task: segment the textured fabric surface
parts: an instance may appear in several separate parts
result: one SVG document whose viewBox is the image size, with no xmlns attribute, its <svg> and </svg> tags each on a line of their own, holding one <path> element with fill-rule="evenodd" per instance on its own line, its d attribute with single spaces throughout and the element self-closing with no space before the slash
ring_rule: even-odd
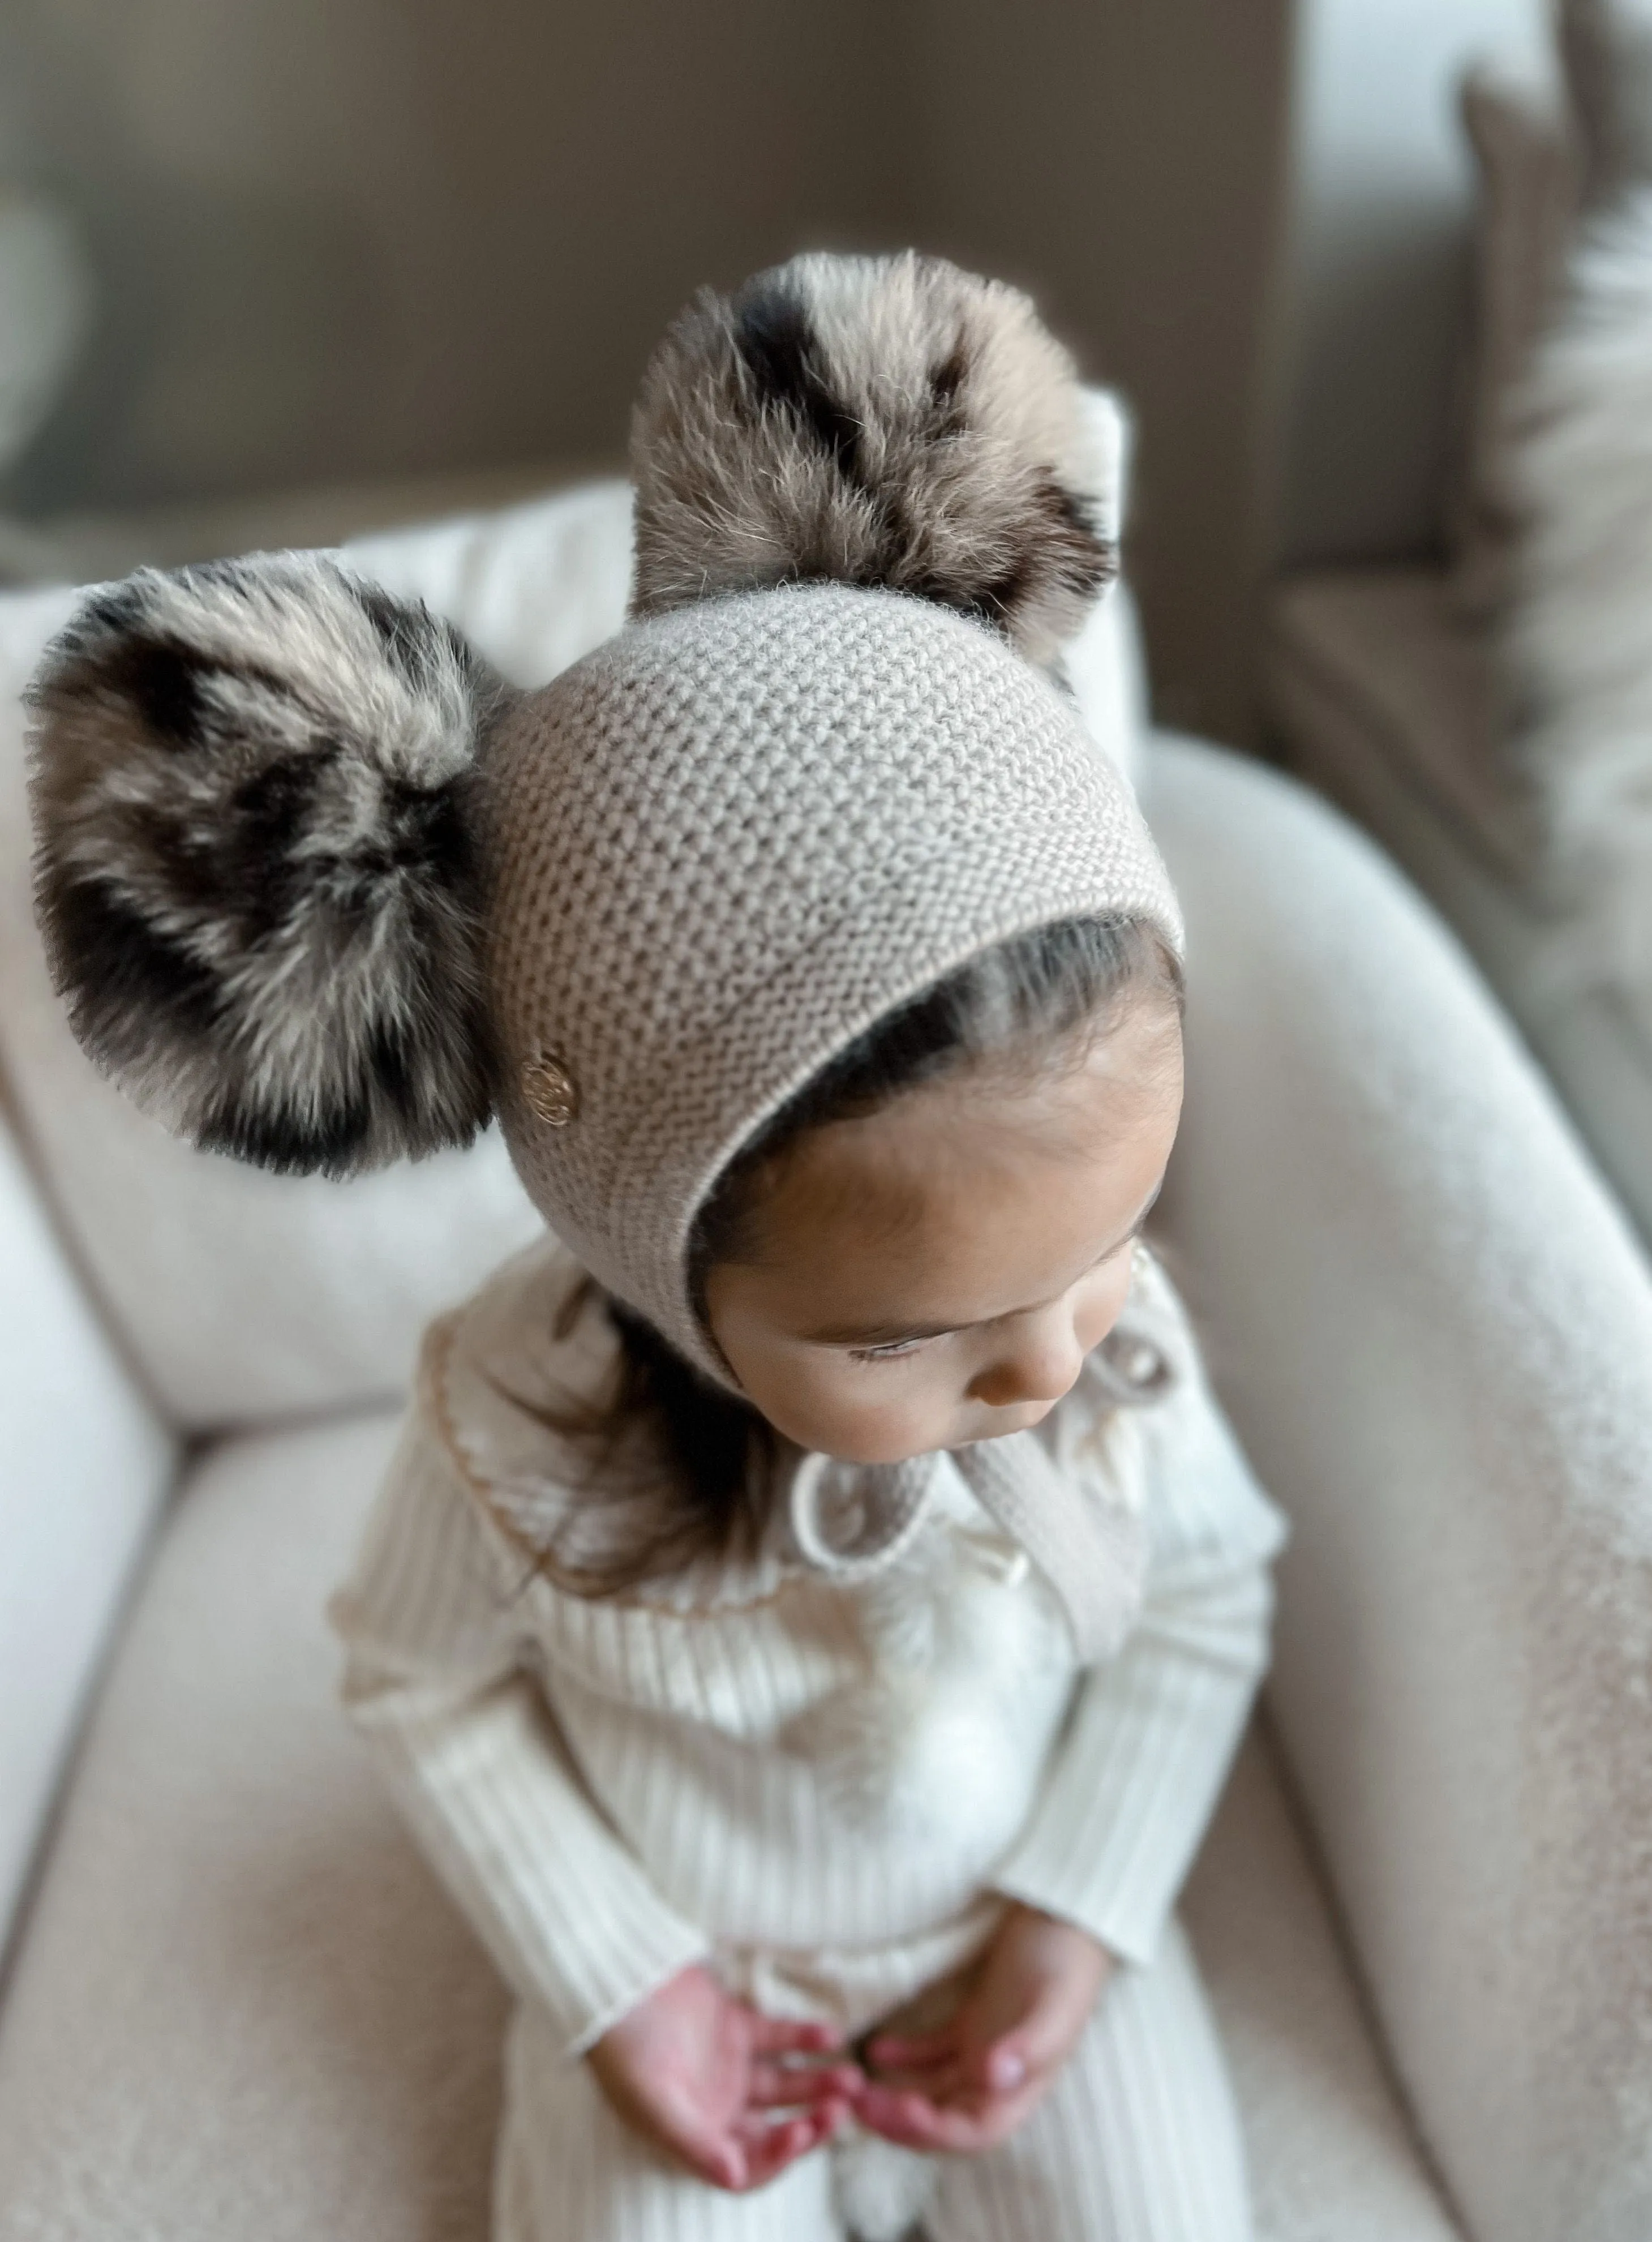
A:
<svg viewBox="0 0 1652 2242">
<path fill-rule="evenodd" d="M 1291 1515 L 1271 1696 L 1402 2078 L 1475 2242 L 1636 2242 L 1652 2222 L 1652 1733 L 1643 1714 L 1652 1626 L 1652 1284 L 1622 1218 L 1581 1156 L 1541 1078 L 1425 909 L 1371 848 L 1289 783 L 1187 747 L 1156 750 L 1147 802 L 1190 910 L 1189 1104 L 1168 1210 L 1217 1385 L 1259 1473 Z"/>
<path fill-rule="evenodd" d="M 1345 1933 L 1324 1900 L 1270 1725 L 1263 1715 L 1246 1741 L 1184 1896 L 1179 1918 L 1190 1934 L 1219 2027 L 1243 2124 L 1258 2242 L 1465 2242 L 1465 2231 L 1452 2212 L 1401 2102 L 1351 1966 Z"/>
<path fill-rule="evenodd" d="M 167 1524 L 101 1701 L 0 2015 L 0 2230 L 10 2242 L 86 2242 L 154 2235 L 173 2241 L 481 2242 L 507 2008 L 487 1964 L 400 1829 L 338 1715 L 320 1602 L 346 1555 L 393 1435 L 393 1420 L 367 1420 L 219 1447 L 192 1473 Z"/>
<path fill-rule="evenodd" d="M 0 2018 L 0 2229 L 10 2242 L 484 2242 L 507 2017 L 505 1992 L 408 1839 L 337 1710 L 321 1602 L 346 1561 L 394 1438 L 393 1419 L 225 1443 L 199 1465 L 170 1519 L 99 1708 Z M 1188 1914 L 1239 2097 L 1263 2242 L 1445 2242 L 1455 2231 L 1442 2216 L 1373 2049 L 1325 1910 L 1264 1749 L 1249 1746 L 1190 1886 Z"/>
<path fill-rule="evenodd" d="M 688 1300 L 684 1256 L 693 1215 L 722 1166 L 756 1127 L 861 1030 L 995 941 L 1064 916 L 1138 912 L 1180 939 L 1175 903 L 1128 789 L 1052 685 L 983 628 L 911 599 L 835 586 L 801 586 L 726 598 L 638 622 L 506 716 L 488 748 L 485 780 L 492 885 L 489 975 L 503 1059 L 500 1116 L 518 1173 L 553 1228 L 608 1289 L 641 1312 L 710 1377 L 729 1379 Z M 564 1126 L 540 1118 L 524 1091 L 523 1071 L 549 1057 L 571 1075 L 578 1109 Z"/>
<path fill-rule="evenodd" d="M 843 2242 L 847 2225 L 860 2242 L 905 2242 L 910 2207 L 920 2205 L 924 2242 L 1252 2242 L 1241 2140 L 1219 2049 L 1185 1937 L 1173 1925 L 1158 1962 L 1114 1980 L 1051 2090 L 1021 2130 L 990 2154 L 924 2161 L 861 2143 L 799 2160 L 776 2183 L 747 2197 L 723 2195 L 638 2149 L 585 2070 L 562 2062 L 554 2037 L 530 2011 L 517 2018 L 513 2040 L 494 2242 Z"/>
</svg>

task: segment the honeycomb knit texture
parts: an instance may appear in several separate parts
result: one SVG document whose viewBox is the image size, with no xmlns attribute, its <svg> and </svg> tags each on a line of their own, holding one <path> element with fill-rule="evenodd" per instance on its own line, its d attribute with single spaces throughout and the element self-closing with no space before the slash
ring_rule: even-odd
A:
<svg viewBox="0 0 1652 2242">
<path fill-rule="evenodd" d="M 1091 742 L 1064 693 L 984 626 L 900 594 L 821 584 L 729 596 L 635 623 L 509 713 L 488 747 L 485 772 L 491 889 L 489 972 L 500 1061 L 500 1115 L 515 1166 L 541 1213 L 604 1286 L 646 1316 L 708 1376 L 730 1383 L 689 1299 L 685 1254 L 695 1215 L 722 1169 L 757 1127 L 860 1032 L 994 943 L 1067 916 L 1140 914 L 1180 948 L 1180 915 L 1126 781 Z M 522 1091 L 523 1069 L 553 1058 L 572 1077 L 577 1111 L 563 1127 L 539 1119 Z"/>
</svg>

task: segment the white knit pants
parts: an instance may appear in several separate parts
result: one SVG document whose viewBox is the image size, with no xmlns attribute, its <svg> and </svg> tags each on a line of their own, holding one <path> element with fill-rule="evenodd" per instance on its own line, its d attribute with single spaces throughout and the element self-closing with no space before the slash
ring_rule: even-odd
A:
<svg viewBox="0 0 1652 2242">
<path fill-rule="evenodd" d="M 1239 2126 L 1221 2055 L 1185 1939 L 1174 1923 L 1152 1970 L 1122 1969 L 1108 1987 L 1078 2049 L 1029 2120 L 999 2148 L 983 2156 L 937 2158 L 932 2197 L 923 2222 L 928 2242 L 1250 2242 L 1251 2230 Z M 610 2110 L 585 2065 L 561 2058 L 524 2011 L 514 2034 L 496 2185 L 494 2242 L 842 2242 L 845 2231 L 834 2200 L 832 2156 L 807 2155 L 768 2187 L 743 2197 L 717 2191 L 659 2159 Z"/>
</svg>

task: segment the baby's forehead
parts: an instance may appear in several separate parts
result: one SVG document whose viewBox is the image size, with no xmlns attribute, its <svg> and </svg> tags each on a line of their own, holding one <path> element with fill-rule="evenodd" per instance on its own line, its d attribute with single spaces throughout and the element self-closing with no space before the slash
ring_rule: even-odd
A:
<svg viewBox="0 0 1652 2242">
<path fill-rule="evenodd" d="M 1077 1064 L 1019 1071 L 997 1066 L 961 1067 L 901 1094 L 872 1111 L 807 1129 L 781 1155 L 769 1178 L 762 1212 L 771 1251 L 789 1233 L 844 1238 L 897 1249 L 984 1223 L 1027 1194 L 1050 1188 L 1049 1171 L 1084 1169 L 1100 1179 L 1111 1172 L 1132 1173 L 1163 1134 L 1164 1113 L 1179 1097 L 1179 1030 L 1172 1022 L 1173 1046 L 1167 1051 L 1163 1024 L 1126 1050 L 1122 1036 L 1098 1038 Z"/>
<path fill-rule="evenodd" d="M 805 1133 L 818 1156 L 930 1159 L 944 1154 L 990 1160 L 1076 1141 L 1088 1151 L 1098 1127 L 1127 1129 L 1132 1108 L 1179 1086 L 1181 1021 L 1172 1004 L 1131 1001 L 1118 1016 L 1087 1021 L 1055 1034 L 1029 1033 L 981 1054 L 963 1054 L 876 1104 Z"/>
</svg>

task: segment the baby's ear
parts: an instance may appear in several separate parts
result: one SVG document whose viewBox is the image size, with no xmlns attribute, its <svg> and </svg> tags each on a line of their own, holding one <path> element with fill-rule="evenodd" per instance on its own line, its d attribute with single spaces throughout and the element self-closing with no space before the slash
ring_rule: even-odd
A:
<svg viewBox="0 0 1652 2242">
<path fill-rule="evenodd" d="M 400 602 L 319 555 L 288 554 L 134 577 L 93 593 L 46 654 L 31 688 L 36 903 L 57 984 L 82 1046 L 142 1106 L 194 1144 L 282 1171 L 345 1175 L 473 1138 L 492 1111 L 481 954 L 481 902 L 473 820 L 477 748 L 504 692 L 459 634 L 420 605 Z"/>
</svg>

